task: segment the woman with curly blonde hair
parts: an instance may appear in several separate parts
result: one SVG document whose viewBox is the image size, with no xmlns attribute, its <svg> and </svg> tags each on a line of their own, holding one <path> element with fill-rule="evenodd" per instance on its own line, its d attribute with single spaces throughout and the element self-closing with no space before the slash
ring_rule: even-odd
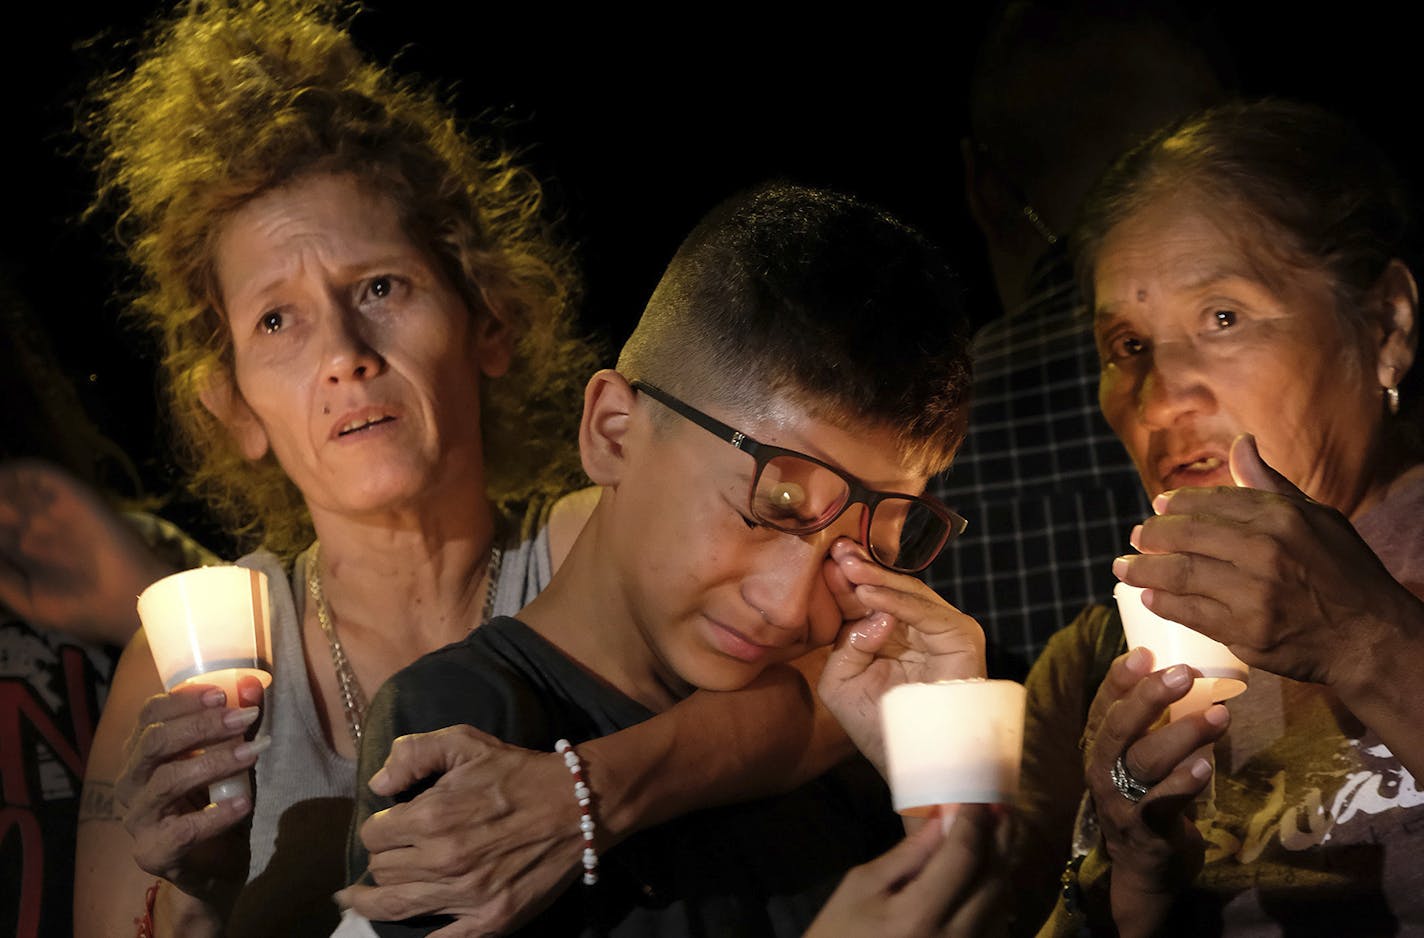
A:
<svg viewBox="0 0 1424 938">
<path fill-rule="evenodd" d="M 290 920 L 260 902 L 263 932 L 311 932 L 332 925 L 365 697 L 417 655 L 456 640 L 494 611 L 516 611 L 539 587 L 582 519 L 576 497 L 553 501 L 576 482 L 575 405 L 595 357 L 568 329 L 573 270 L 542 222 L 539 184 L 505 150 L 465 135 L 433 95 L 362 59 L 329 6 L 199 3 L 155 28 L 136 68 L 99 88 L 92 134 L 100 149 L 101 194 L 120 208 L 119 235 L 143 279 L 137 312 L 160 335 L 171 414 L 194 484 L 233 529 L 265 547 L 241 563 L 267 572 L 274 586 L 274 684 L 231 710 L 211 687 L 163 693 L 141 635 L 124 655 L 90 761 L 79 861 L 79 929 L 129 931 L 153 872 L 166 883 L 153 897 L 165 929 L 190 934 L 240 925 L 249 894 L 284 897 Z M 256 796 L 205 806 L 200 793 L 211 778 L 256 764 Z M 265 715 L 260 743 L 246 739 L 260 712 Z M 131 853 L 139 864 L 119 869 L 113 857 Z"/>
</svg>

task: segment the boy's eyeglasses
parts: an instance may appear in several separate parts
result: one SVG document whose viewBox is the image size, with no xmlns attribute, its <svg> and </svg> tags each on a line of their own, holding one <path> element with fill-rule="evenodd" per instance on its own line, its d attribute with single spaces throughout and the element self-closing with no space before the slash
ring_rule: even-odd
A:
<svg viewBox="0 0 1424 938">
<path fill-rule="evenodd" d="M 759 524 L 794 535 L 811 535 L 833 524 L 852 504 L 863 504 L 866 509 L 862 517 L 861 541 L 877 564 L 899 572 L 915 573 L 929 566 L 949 540 L 965 531 L 967 521 L 932 497 L 873 491 L 839 470 L 809 455 L 759 442 L 644 381 L 632 381 L 631 386 L 754 458 L 756 464 L 751 486 L 750 513 Z"/>
</svg>

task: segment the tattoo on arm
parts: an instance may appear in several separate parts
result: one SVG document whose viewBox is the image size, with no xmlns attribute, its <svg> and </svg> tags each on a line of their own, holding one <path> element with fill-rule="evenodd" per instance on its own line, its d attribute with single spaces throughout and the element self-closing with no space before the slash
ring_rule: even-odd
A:
<svg viewBox="0 0 1424 938">
<path fill-rule="evenodd" d="M 118 821 L 122 819 L 121 809 L 115 797 L 115 785 L 109 782 L 97 781 L 88 781 L 83 786 L 78 819 L 80 823 L 91 821 Z"/>
</svg>

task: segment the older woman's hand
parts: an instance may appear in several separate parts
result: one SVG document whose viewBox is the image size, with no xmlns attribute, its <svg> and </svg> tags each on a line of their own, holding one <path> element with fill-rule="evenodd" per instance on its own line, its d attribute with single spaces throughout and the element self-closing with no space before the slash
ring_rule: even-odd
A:
<svg viewBox="0 0 1424 938">
<path fill-rule="evenodd" d="M 1218 704 L 1183 719 L 1157 726 L 1168 705 L 1186 695 L 1194 675 L 1182 664 L 1151 674 L 1151 654 L 1139 648 L 1114 661 L 1092 704 L 1085 732 L 1085 776 L 1113 869 L 1111 881 L 1113 913 L 1122 934 L 1152 934 L 1170 908 L 1176 893 L 1193 879 L 1203 863 L 1204 845 L 1186 809 L 1211 778 L 1210 746 L 1224 734 L 1230 720 L 1226 708 Z M 1113 781 L 1114 766 L 1120 760 L 1127 773 L 1147 788 L 1138 801 L 1131 800 Z"/>
<path fill-rule="evenodd" d="M 124 812 L 124 825 L 134 840 L 134 859 L 142 869 L 171 883 L 190 896 L 219 907 L 230 901 L 247 876 L 248 844 L 240 824 L 251 812 L 252 800 L 244 797 L 208 805 L 207 785 L 250 769 L 264 747 L 262 742 L 245 742 L 243 737 L 259 716 L 262 694 L 259 682 L 246 678 L 240 684 L 242 708 L 228 708 L 222 689 L 196 684 L 150 698 L 141 711 L 139 723 L 128 741 L 126 766 L 116 785 L 116 797 Z"/>
<path fill-rule="evenodd" d="M 440 935 L 479 935 L 508 930 L 531 917 L 559 894 L 576 873 L 584 845 L 563 757 L 515 747 L 469 726 L 453 726 L 439 731 L 401 736 L 394 741 L 384 766 L 368 783 L 376 794 L 396 795 L 424 777 L 439 774 L 433 786 L 409 801 L 372 815 L 357 832 L 369 854 L 368 869 L 376 885 L 354 885 L 338 893 L 338 901 L 370 919 L 392 920 L 437 913 L 456 917 Z"/>
<path fill-rule="evenodd" d="M 1159 496 L 1154 505 L 1159 513 L 1134 532 L 1133 543 L 1143 555 L 1119 559 L 1113 569 L 1124 582 L 1149 589 L 1143 602 L 1155 612 L 1223 641 L 1246 664 L 1299 680 L 1331 685 L 1342 691 L 1379 679 L 1379 655 L 1402 629 L 1419 629 L 1424 606 L 1394 579 L 1341 513 L 1309 499 L 1261 460 L 1253 438 L 1243 434 L 1231 449 L 1232 474 L 1243 488 L 1182 489 Z"/>
</svg>

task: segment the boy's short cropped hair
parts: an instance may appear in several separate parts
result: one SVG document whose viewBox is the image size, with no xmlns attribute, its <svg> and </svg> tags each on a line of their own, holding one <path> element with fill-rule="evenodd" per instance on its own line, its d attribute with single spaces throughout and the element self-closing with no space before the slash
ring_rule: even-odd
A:
<svg viewBox="0 0 1424 938">
<path fill-rule="evenodd" d="M 695 395 L 748 415 L 761 414 L 773 399 L 790 399 L 820 419 L 893 427 L 906 460 L 930 474 L 946 469 L 965 433 L 970 393 L 969 331 L 958 280 L 939 251 L 916 231 L 872 205 L 835 192 L 777 183 L 734 196 L 709 214 L 688 236 L 668 267 L 617 364 L 627 378 L 645 380 L 676 395 Z"/>
</svg>

